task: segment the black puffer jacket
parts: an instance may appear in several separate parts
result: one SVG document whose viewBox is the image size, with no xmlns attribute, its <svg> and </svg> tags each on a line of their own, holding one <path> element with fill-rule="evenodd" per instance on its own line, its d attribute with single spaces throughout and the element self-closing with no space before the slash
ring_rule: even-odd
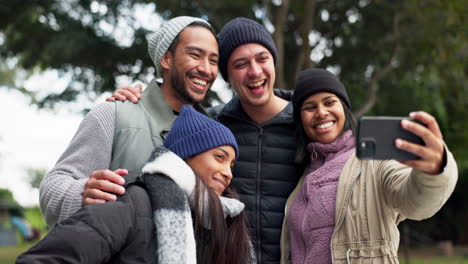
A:
<svg viewBox="0 0 468 264">
<path fill-rule="evenodd" d="M 152 207 L 146 190 L 137 185 L 131 185 L 126 190 L 126 195 L 120 197 L 118 201 L 104 204 L 90 205 L 84 207 L 72 216 L 56 225 L 52 231 L 39 243 L 17 258 L 17 264 L 68 263 L 106 263 L 121 264 L 154 263 L 156 249 L 154 225 L 152 218 Z"/>
<path fill-rule="evenodd" d="M 239 99 L 235 97 L 223 107 L 213 108 L 208 111 L 213 117 L 228 127 L 234 134 L 238 143 L 240 151 L 239 157 L 234 167 L 232 185 L 241 196 L 241 201 L 245 203 L 251 229 L 252 240 L 254 244 L 258 263 L 270 264 L 280 262 L 280 244 L 281 228 L 284 215 L 286 199 L 295 187 L 302 173 L 302 168 L 294 164 L 295 148 L 295 125 L 292 114 L 292 105 L 290 104 L 274 118 L 260 125 L 250 119 L 241 107 Z"/>
</svg>

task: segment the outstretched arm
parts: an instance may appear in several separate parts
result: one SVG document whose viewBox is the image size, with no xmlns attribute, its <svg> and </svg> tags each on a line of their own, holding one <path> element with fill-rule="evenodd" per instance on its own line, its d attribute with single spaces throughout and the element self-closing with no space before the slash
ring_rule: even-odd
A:
<svg viewBox="0 0 468 264">
<path fill-rule="evenodd" d="M 426 127 L 411 121 L 402 121 L 403 128 L 408 130 L 421 137 L 425 143 L 425 146 L 412 143 L 399 139 L 395 142 L 397 147 L 404 150 L 419 156 L 420 160 L 402 161 L 398 163 L 394 161 L 388 161 L 380 162 L 378 174 L 381 176 L 384 193 L 387 203 L 393 208 L 404 216 L 412 219 L 419 220 L 430 217 L 438 211 L 449 198 L 455 187 L 458 176 L 457 166 L 453 156 L 444 144 L 440 130 L 436 121 L 432 116 L 424 112 L 415 112 L 409 116 L 420 121 L 426 125 Z"/>
</svg>

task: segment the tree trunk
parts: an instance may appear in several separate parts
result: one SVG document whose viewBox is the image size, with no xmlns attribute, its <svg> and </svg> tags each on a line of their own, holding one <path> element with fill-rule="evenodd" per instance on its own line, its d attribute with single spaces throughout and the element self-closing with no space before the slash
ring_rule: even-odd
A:
<svg viewBox="0 0 468 264">
<path fill-rule="evenodd" d="M 314 29 L 314 21 L 316 5 L 316 0 L 306 0 L 304 7 L 303 20 L 300 31 L 300 36 L 303 42 L 299 49 L 296 66 L 292 74 L 294 80 L 296 79 L 298 72 L 304 69 L 309 68 L 314 65 L 310 58 L 311 48 L 309 44 L 309 36 L 310 32 Z"/>
<path fill-rule="evenodd" d="M 275 87 L 283 89 L 287 88 L 285 82 L 284 58 L 284 31 L 285 25 L 287 21 L 287 17 L 289 6 L 289 0 L 283 0 L 281 5 L 275 8 L 275 14 L 273 20 L 273 22 L 275 29 L 273 36 L 275 43 L 277 48 L 278 56 L 276 63 L 276 76 Z"/>
</svg>

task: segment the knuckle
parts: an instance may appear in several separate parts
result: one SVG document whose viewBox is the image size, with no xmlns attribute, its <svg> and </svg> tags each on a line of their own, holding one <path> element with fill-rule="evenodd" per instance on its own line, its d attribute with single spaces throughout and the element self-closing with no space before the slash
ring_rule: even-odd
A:
<svg viewBox="0 0 468 264">
<path fill-rule="evenodd" d="M 94 186 L 95 180 L 96 179 L 91 178 L 89 179 L 85 182 L 84 188 L 85 190 L 91 188 L 92 188 L 93 184 Z"/>
<path fill-rule="evenodd" d="M 93 171 L 90 177 L 90 178 L 97 179 L 101 178 L 103 173 L 103 171 L 101 170 L 95 170 L 97 171 Z"/>
<path fill-rule="evenodd" d="M 104 189 L 106 185 L 104 181 L 100 180 L 102 181 L 97 181 L 96 184 L 97 189 L 101 189 L 100 190 Z"/>
<path fill-rule="evenodd" d="M 89 198 L 85 198 L 84 200 L 84 204 L 89 205 L 90 203 L 91 205 L 93 200 Z"/>
</svg>

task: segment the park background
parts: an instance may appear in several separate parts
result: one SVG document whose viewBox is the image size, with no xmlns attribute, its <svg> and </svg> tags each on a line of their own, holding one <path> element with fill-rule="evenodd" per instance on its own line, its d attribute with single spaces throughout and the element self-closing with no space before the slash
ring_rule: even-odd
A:
<svg viewBox="0 0 468 264">
<path fill-rule="evenodd" d="M 84 114 L 118 87 L 138 82 L 148 83 L 155 71 L 147 52 L 146 37 L 165 20 L 181 15 L 197 16 L 208 20 L 218 32 L 227 21 L 239 16 L 248 17 L 262 23 L 272 34 L 278 49 L 276 88 L 293 89 L 294 79 L 299 70 L 312 67 L 326 68 L 338 75 L 347 88 L 351 99 L 353 112 L 358 116 L 366 115 L 407 116 L 410 111 L 421 110 L 429 112 L 437 118 L 446 142 L 458 162 L 460 178 L 454 193 L 442 210 L 430 219 L 419 222 L 405 221 L 402 225 L 401 259 L 406 261 L 408 255 L 413 263 L 468 263 L 468 228 L 465 224 L 468 220 L 468 148 L 468 119 L 465 114 L 468 107 L 468 14 L 468 0 L 397 0 L 393 1 L 349 0 L 311 0 L 295 1 L 289 0 L 235 1 L 215 0 L 101 1 L 79 0 L 0 0 L 0 95 L 3 100 L 0 109 L 0 225 L 1 229 L 14 229 L 7 216 L 12 212 L 19 215 L 44 234 L 47 230 L 38 208 L 38 184 L 47 170 L 51 168 L 72 137 Z M 0 248 L 0 263 L 12 263 L 16 255 L 34 244 L 16 232 L 17 246 Z M 225 102 L 233 95 L 230 88 L 219 78 L 204 105 L 208 106 Z"/>
</svg>

